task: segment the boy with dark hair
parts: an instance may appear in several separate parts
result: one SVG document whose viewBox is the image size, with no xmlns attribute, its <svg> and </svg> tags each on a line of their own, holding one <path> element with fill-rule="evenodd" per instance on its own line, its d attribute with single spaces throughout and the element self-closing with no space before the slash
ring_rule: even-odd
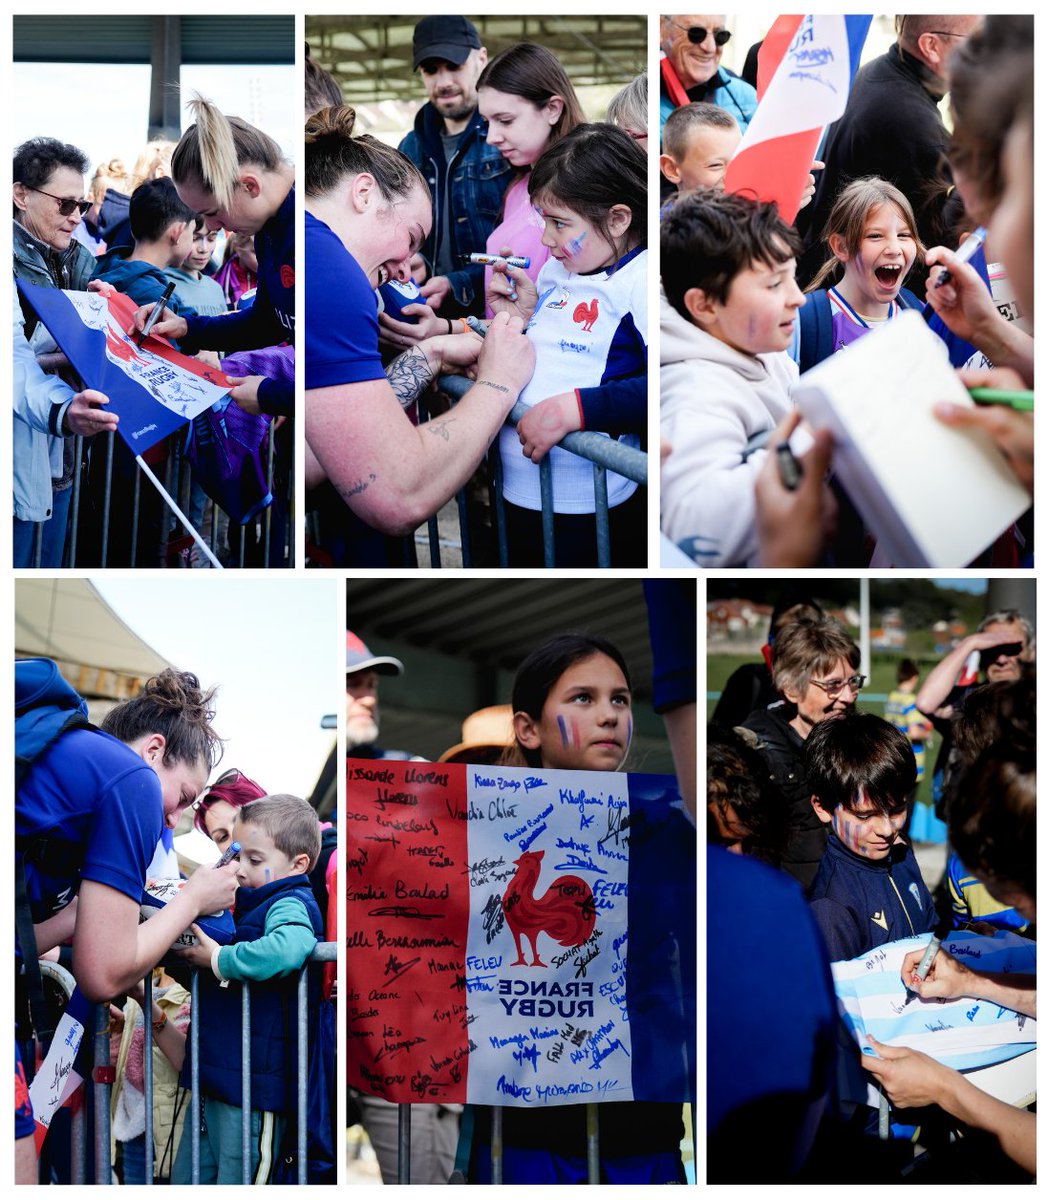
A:
<svg viewBox="0 0 1048 1200">
<path fill-rule="evenodd" d="M 913 753 L 906 736 L 873 713 L 851 713 L 817 725 L 807 740 L 805 761 L 815 814 L 830 828 L 826 846 L 807 899 L 833 962 L 853 958 L 882 944 L 933 930 L 937 922 L 933 901 L 924 882 L 911 847 L 900 838 L 906 814 L 906 798 L 914 784 L 916 771 Z"/>
<path fill-rule="evenodd" d="M 146 182 L 135 189 L 130 201 L 130 225 L 135 244 L 129 254 L 120 248 L 100 261 L 93 278 L 109 284 L 141 305 L 158 301 L 169 281 L 164 273 L 168 268 L 180 267 L 192 249 L 195 229 L 200 218 L 180 199 L 171 178 L 164 177 Z M 186 317 L 194 315 L 194 311 L 173 298 L 167 305 L 176 313 Z"/>
<path fill-rule="evenodd" d="M 307 1087 L 312 1102 L 324 1089 L 314 1075 L 315 1052 L 310 1054 L 310 1065 L 298 1063 L 296 1005 L 299 972 L 323 935 L 324 923 L 308 878 L 320 850 L 320 830 L 315 812 L 306 801 L 290 795 L 269 795 L 240 808 L 233 833 L 240 846 L 234 942 L 222 947 L 192 926 L 199 943 L 180 954 L 201 970 L 198 996 L 192 1016 L 199 1029 L 199 1087 L 204 1099 L 200 1136 L 200 1183 L 240 1183 L 242 1176 L 241 1125 L 242 1075 L 240 990 L 223 986 L 230 980 L 252 983 L 250 1051 L 251 1155 L 250 1176 L 253 1183 L 268 1183 L 281 1158 L 281 1142 L 294 1120 L 299 1072 L 310 1072 Z M 318 976 L 310 972 L 308 1008 L 312 1049 L 325 1033 L 330 1034 L 331 1005 L 319 1002 Z M 190 1182 L 191 1134 L 187 1124 L 173 1167 L 172 1182 Z M 188 1055 L 182 1069 L 182 1086 L 190 1085 Z M 324 1121 L 314 1123 L 311 1109 L 310 1136 L 318 1134 Z"/>
<path fill-rule="evenodd" d="M 202 220 L 198 220 L 193 236 L 190 252 L 181 264 L 164 270 L 165 277 L 176 284 L 174 296 L 183 312 L 188 308 L 203 316 L 216 316 L 226 314 L 228 307 L 222 287 L 204 271 L 211 260 L 216 245 L 217 231 L 207 229 Z"/>
<path fill-rule="evenodd" d="M 763 451 L 750 452 L 751 439 L 772 431 L 791 408 L 790 391 L 797 378 L 797 367 L 786 352 L 793 338 L 795 318 L 805 299 L 793 278 L 799 242 L 795 231 L 780 218 L 776 205 L 706 190 L 681 197 L 663 220 L 660 231 L 662 276 L 666 299 L 661 316 L 661 434 L 672 449 L 662 469 L 662 526 L 664 534 L 707 567 L 751 564 L 757 556 L 754 486 L 765 456 Z"/>
</svg>

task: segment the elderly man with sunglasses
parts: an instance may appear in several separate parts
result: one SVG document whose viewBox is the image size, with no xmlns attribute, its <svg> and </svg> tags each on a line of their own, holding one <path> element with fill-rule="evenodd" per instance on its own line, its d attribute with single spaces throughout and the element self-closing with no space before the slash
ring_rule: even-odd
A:
<svg viewBox="0 0 1048 1200">
<path fill-rule="evenodd" d="M 708 102 L 723 108 L 734 117 L 741 132 L 745 131 L 757 107 L 756 92 L 752 86 L 721 65 L 722 51 L 732 36 L 724 16 L 664 15 L 660 19 L 660 42 L 663 54 L 660 95 L 660 131 L 671 111 L 685 102 Z"/>
<path fill-rule="evenodd" d="M 73 471 L 73 434 L 88 436 L 116 429 L 117 417 L 103 408 L 109 399 L 97 391 L 76 391 L 79 384 L 69 372 L 67 361 L 28 305 L 20 305 L 16 296 L 13 310 L 14 338 L 14 429 L 12 446 L 14 495 L 13 566 L 36 566 L 36 527 L 43 524 L 39 566 L 62 566 Z M 87 158 L 76 148 L 51 138 L 33 138 L 15 149 L 13 164 L 13 258 L 15 278 L 37 286 L 86 291 L 96 260 L 72 235 L 91 202 L 82 195 Z M 76 382 L 73 387 L 59 372 Z"/>
<path fill-rule="evenodd" d="M 1034 632 L 1029 620 L 1016 609 L 1006 609 L 990 613 L 979 624 L 975 633 L 959 640 L 957 644 L 928 674 L 915 699 L 917 709 L 929 718 L 942 739 L 932 778 L 932 787 L 937 816 L 944 821 L 947 817 L 943 803 L 944 784 L 953 746 L 952 730 L 955 721 L 961 714 L 969 694 L 982 684 L 1008 683 L 1017 681 L 1023 672 L 1023 664 L 1034 662 Z"/>
<path fill-rule="evenodd" d="M 789 813 L 790 838 L 781 866 L 807 889 L 814 878 L 826 844 L 826 829 L 811 806 L 812 791 L 805 770 L 805 741 L 817 724 L 850 713 L 867 678 L 859 673 L 860 649 L 838 622 L 829 618 L 792 622 L 778 635 L 772 669 L 773 683 L 782 699 L 763 710 L 756 710 L 746 720 L 742 728 L 755 735 L 757 748 L 765 757 L 778 798 Z"/>
</svg>

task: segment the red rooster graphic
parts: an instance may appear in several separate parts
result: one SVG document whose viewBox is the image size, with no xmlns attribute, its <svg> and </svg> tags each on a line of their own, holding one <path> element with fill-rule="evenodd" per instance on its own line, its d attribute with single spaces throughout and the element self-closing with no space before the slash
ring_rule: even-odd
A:
<svg viewBox="0 0 1048 1200">
<path fill-rule="evenodd" d="M 581 302 L 575 308 L 573 314 L 573 321 L 581 325 L 584 332 L 591 332 L 598 315 L 598 302 L 595 296 L 589 303 Z"/>
<path fill-rule="evenodd" d="M 514 863 L 517 869 L 502 898 L 502 907 L 506 922 L 513 935 L 518 957 L 512 965 L 548 966 L 540 960 L 537 949 L 537 935 L 543 931 L 562 946 L 569 947 L 581 945 L 591 936 L 595 923 L 595 907 L 590 886 L 584 879 L 574 875 L 559 876 L 540 898 L 533 894 L 539 877 L 544 851 L 529 852 L 523 853 Z M 522 939 L 530 940 L 533 958 L 529 965 L 525 960 Z"/>
</svg>

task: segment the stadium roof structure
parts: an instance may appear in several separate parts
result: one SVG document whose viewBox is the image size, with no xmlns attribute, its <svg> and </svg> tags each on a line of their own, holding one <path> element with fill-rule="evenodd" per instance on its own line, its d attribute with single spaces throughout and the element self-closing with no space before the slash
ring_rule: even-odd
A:
<svg viewBox="0 0 1048 1200">
<path fill-rule="evenodd" d="M 381 744 L 432 759 L 459 741 L 462 718 L 478 708 L 508 702 L 513 673 L 529 652 L 551 635 L 568 631 L 593 633 L 608 639 L 621 650 L 630 668 L 634 690 L 634 758 L 640 770 L 667 771 L 672 769 L 662 721 L 651 710 L 651 657 L 646 606 L 640 579 L 557 579 L 457 580 L 346 580 L 347 624 L 377 654 L 393 654 L 405 663 L 405 675 L 381 679 Z"/>
<path fill-rule="evenodd" d="M 517 42 L 534 42 L 544 46 L 557 56 L 576 88 L 604 85 L 621 86 L 646 68 L 647 46 L 647 19 L 642 15 L 557 16 L 553 15 L 509 16 L 469 15 L 491 57 Z M 418 103 L 425 97 L 417 75 L 412 68 L 412 34 L 421 14 L 385 16 L 306 16 L 305 28 L 312 58 L 336 77 L 347 103 L 354 106 L 392 100 Z"/>
<path fill-rule="evenodd" d="M 79 14 L 59 15 L 15 15 L 13 30 L 13 62 L 151 64 L 148 138 L 167 137 L 177 141 L 181 132 L 180 66 L 206 64 L 295 64 L 294 16 L 218 15 L 155 16 L 151 15 L 106 16 Z"/>
</svg>

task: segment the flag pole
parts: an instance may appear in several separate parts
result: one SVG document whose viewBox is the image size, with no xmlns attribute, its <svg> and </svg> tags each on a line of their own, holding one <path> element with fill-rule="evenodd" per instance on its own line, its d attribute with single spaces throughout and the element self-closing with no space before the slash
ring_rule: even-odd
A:
<svg viewBox="0 0 1048 1200">
<path fill-rule="evenodd" d="M 204 554 L 216 569 L 224 569 L 219 561 L 175 501 L 140 455 L 136 455 L 135 459 L 140 467 L 160 493 L 162 497 Z"/>
</svg>

